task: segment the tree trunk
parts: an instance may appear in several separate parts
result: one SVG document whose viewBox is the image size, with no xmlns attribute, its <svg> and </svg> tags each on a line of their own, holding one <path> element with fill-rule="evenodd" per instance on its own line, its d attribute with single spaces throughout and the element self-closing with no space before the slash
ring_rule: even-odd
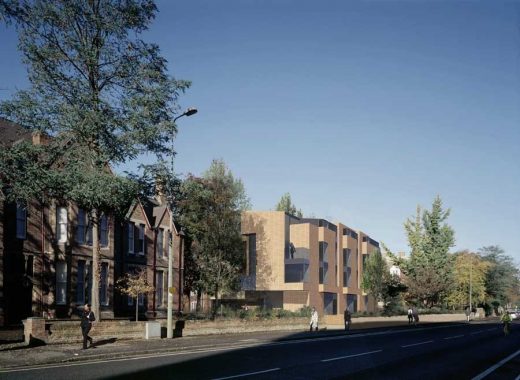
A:
<svg viewBox="0 0 520 380">
<path fill-rule="evenodd" d="M 136 313 L 135 317 L 136 316 L 135 320 L 137 323 L 138 319 L 138 310 L 139 304 L 138 306 L 139 300 L 139 293 L 136 297 L 135 301 L 136 307 Z"/>
<path fill-rule="evenodd" d="M 93 210 L 91 214 L 92 228 L 92 278 L 91 301 L 91 309 L 98 321 L 101 320 L 99 300 L 99 233 L 99 216 L 97 210 Z"/>
</svg>

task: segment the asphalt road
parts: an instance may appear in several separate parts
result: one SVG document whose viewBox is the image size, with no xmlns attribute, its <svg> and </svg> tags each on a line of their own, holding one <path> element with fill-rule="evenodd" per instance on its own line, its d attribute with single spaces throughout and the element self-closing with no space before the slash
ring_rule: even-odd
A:
<svg viewBox="0 0 520 380">
<path fill-rule="evenodd" d="M 220 342 L 212 340 L 211 344 L 191 347 L 179 352 L 163 352 L 159 354 L 84 363 L 74 363 L 0 372 L 0 378 L 7 379 L 165 379 L 336 379 L 351 377 L 358 379 L 471 379 L 489 370 L 488 379 L 516 379 L 520 374 L 520 324 L 515 324 L 511 334 L 505 338 L 500 325 L 493 323 L 458 324 L 361 332 L 356 334 L 324 337 L 314 336 L 304 339 L 267 342 L 254 339 L 240 339 L 233 342 Z M 495 369 L 495 365 L 505 359 L 509 359 Z"/>
</svg>

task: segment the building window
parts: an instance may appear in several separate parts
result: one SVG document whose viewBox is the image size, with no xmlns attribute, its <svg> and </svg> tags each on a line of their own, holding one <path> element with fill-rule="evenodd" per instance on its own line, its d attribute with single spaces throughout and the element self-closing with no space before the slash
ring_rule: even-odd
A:
<svg viewBox="0 0 520 380">
<path fill-rule="evenodd" d="M 333 315 L 337 314 L 337 295 L 338 294 L 334 293 L 325 292 L 323 294 L 324 310 L 324 314 L 327 315 Z"/>
<path fill-rule="evenodd" d="M 100 220 L 100 245 L 104 247 L 108 247 L 108 219 L 106 215 L 102 214 Z"/>
<path fill-rule="evenodd" d="M 163 285 L 164 275 L 163 271 L 157 271 L 156 274 L 156 303 L 157 307 L 158 307 L 162 306 L 163 302 Z"/>
<path fill-rule="evenodd" d="M 85 261 L 81 260 L 79 260 L 77 265 L 77 269 L 76 292 L 76 303 L 80 305 L 86 304 L 85 303 Z"/>
<path fill-rule="evenodd" d="M 143 255 L 144 255 L 145 249 L 145 226 L 144 224 L 140 224 L 139 226 L 138 245 L 138 254 Z"/>
<path fill-rule="evenodd" d="M 67 241 L 67 226 L 68 222 L 67 215 L 67 208 L 65 207 L 58 207 L 57 210 L 57 224 L 56 228 L 57 234 L 57 241 L 60 243 L 66 243 Z"/>
<path fill-rule="evenodd" d="M 326 242 L 320 241 L 319 244 L 319 284 L 326 284 L 327 282 L 328 263 L 327 250 L 328 245 Z"/>
<path fill-rule="evenodd" d="M 343 249 L 343 287 L 347 287 L 350 285 L 348 285 L 350 280 L 351 274 L 350 260 L 351 254 L 351 249 L 347 248 Z"/>
<path fill-rule="evenodd" d="M 145 296 L 145 295 L 141 293 L 140 295 L 139 293 L 138 300 L 138 305 L 140 306 L 144 306 Z"/>
<path fill-rule="evenodd" d="M 130 254 L 134 254 L 134 224 L 133 222 L 129 222 L 127 226 L 128 232 L 128 253 Z"/>
<path fill-rule="evenodd" d="M 87 223 L 87 216 L 86 212 L 82 209 L 78 209 L 77 221 L 76 238 L 76 242 L 79 244 L 84 244 L 86 243 Z"/>
<path fill-rule="evenodd" d="M 67 263 L 64 261 L 57 261 L 56 266 L 56 305 L 66 305 L 67 283 Z"/>
<path fill-rule="evenodd" d="M 157 238 L 157 255 L 160 259 L 161 258 L 164 256 L 164 229 L 160 228 L 158 229 Z"/>
<path fill-rule="evenodd" d="M 106 306 L 108 305 L 108 263 L 104 262 L 102 263 L 101 264 L 100 281 L 99 296 L 100 304 Z"/>
<path fill-rule="evenodd" d="M 353 294 L 347 294 L 346 297 L 346 301 L 348 310 L 352 313 L 357 312 L 357 295 Z"/>
<path fill-rule="evenodd" d="M 16 238 L 21 239 L 26 239 L 26 215 L 27 217 L 26 207 L 22 205 L 17 203 L 16 206 Z"/>
</svg>

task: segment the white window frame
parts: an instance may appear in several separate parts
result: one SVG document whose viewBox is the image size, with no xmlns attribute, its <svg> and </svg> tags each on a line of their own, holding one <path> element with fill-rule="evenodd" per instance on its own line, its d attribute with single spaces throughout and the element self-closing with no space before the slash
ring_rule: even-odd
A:
<svg viewBox="0 0 520 380">
<path fill-rule="evenodd" d="M 27 211 L 26 207 L 18 203 L 16 205 L 16 238 L 24 240 L 26 239 L 27 229 Z"/>
<path fill-rule="evenodd" d="M 68 212 L 67 207 L 59 206 L 56 210 L 56 239 L 58 243 L 66 243 L 68 239 Z"/>
<path fill-rule="evenodd" d="M 56 262 L 56 293 L 55 295 L 56 305 L 66 305 L 67 301 L 67 262 L 62 260 Z M 59 294 L 63 294 L 63 298 L 62 300 Z M 64 289 L 63 293 L 59 289 Z"/>
</svg>

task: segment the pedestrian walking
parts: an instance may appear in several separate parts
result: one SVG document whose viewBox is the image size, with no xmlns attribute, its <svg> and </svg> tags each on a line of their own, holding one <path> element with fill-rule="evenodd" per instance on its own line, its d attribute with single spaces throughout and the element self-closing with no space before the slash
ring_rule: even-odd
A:
<svg viewBox="0 0 520 380">
<path fill-rule="evenodd" d="M 408 323 L 411 324 L 412 324 L 413 320 L 413 311 L 411 307 L 409 307 L 407 313 L 408 319 Z"/>
<path fill-rule="evenodd" d="M 96 321 L 94 313 L 90 310 L 90 304 L 86 304 L 84 307 L 81 320 L 81 327 L 83 338 L 83 349 L 87 349 L 87 341 L 90 342 L 90 347 L 94 346 L 93 345 L 93 340 L 88 334 L 92 327 L 92 322 Z"/>
<path fill-rule="evenodd" d="M 311 315 L 310 326 L 310 331 L 314 331 L 313 330 L 314 327 L 315 331 L 318 331 L 318 313 L 314 306 L 312 309 Z"/>
<path fill-rule="evenodd" d="M 468 324 L 470 321 L 471 310 L 469 306 L 468 305 L 465 309 L 465 313 L 467 320 Z"/>
<path fill-rule="evenodd" d="M 419 322 L 419 315 L 416 307 L 413 307 L 412 310 L 412 314 L 414 326 Z"/>
<path fill-rule="evenodd" d="M 345 331 L 349 331 L 351 324 L 351 320 L 352 316 L 347 307 L 344 312 L 344 317 Z"/>
</svg>

